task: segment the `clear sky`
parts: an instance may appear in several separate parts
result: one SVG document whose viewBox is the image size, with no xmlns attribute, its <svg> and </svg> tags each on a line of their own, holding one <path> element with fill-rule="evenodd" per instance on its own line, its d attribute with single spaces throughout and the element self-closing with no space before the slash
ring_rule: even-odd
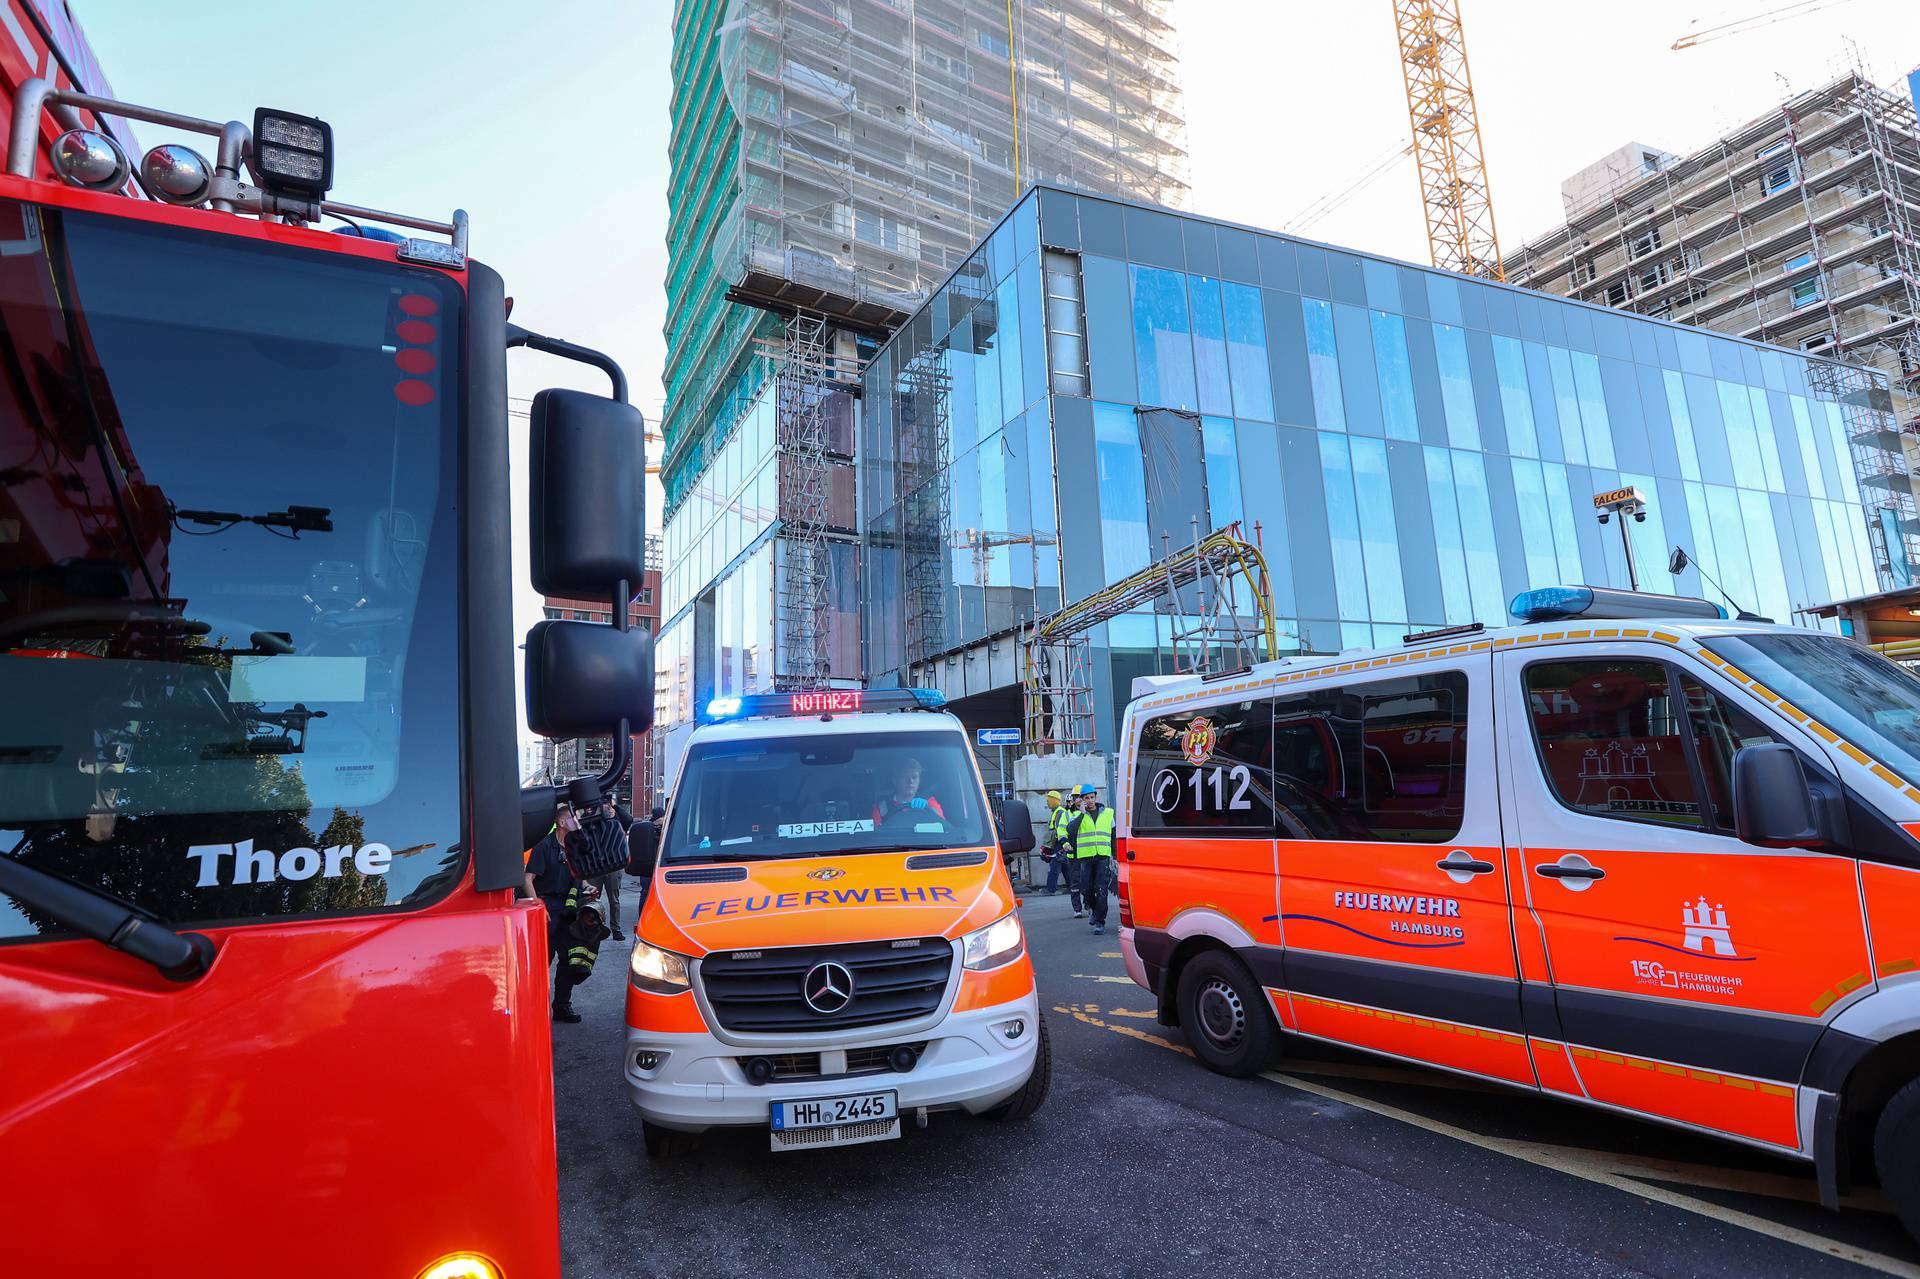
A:
<svg viewBox="0 0 1920 1279">
<path fill-rule="evenodd" d="M 259 104 L 316 115 L 335 125 L 337 196 L 350 202 L 435 216 L 463 206 L 473 217 L 472 253 L 504 274 L 519 323 L 609 351 L 628 368 L 636 401 L 653 423 L 661 412 L 671 3 L 667 0 L 470 0 L 458 6 L 406 0 L 336 0 L 328 4 L 211 0 L 181 6 L 144 0 L 71 0 L 120 97 L 201 116 L 248 119 Z M 1628 140 L 1685 154 L 1860 60 L 1879 82 L 1893 83 L 1920 60 L 1920 5 L 1911 0 L 1834 0 L 1824 11 L 1674 53 L 1668 45 L 1690 29 L 1777 9 L 1784 0 L 1750 0 L 1719 8 L 1647 0 L 1571 5 L 1555 0 L 1462 0 L 1499 230 L 1508 249 L 1560 222 L 1560 180 Z M 1178 4 L 1196 212 L 1275 229 L 1377 167 L 1410 137 L 1390 0 L 1181 0 Z M 1400 158 L 1302 234 L 1421 262 L 1427 253 L 1412 162 Z M 526 396 L 545 384 L 604 386 L 595 376 L 537 355 L 513 355 L 514 394 Z M 538 601 L 527 588 L 522 534 L 515 608 L 523 627 L 538 617 Z"/>
</svg>

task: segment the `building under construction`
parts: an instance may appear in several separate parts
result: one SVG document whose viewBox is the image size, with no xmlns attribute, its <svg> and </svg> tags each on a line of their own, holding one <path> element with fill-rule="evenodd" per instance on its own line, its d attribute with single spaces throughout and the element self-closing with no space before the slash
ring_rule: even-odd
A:
<svg viewBox="0 0 1920 1279">
<path fill-rule="evenodd" d="M 1850 73 L 1817 90 L 1802 94 L 1687 156 L 1633 143 L 1567 180 L 1562 189 L 1569 222 L 1506 258 L 1506 278 L 1515 284 L 1802 350 L 1881 372 L 1886 381 L 1849 375 L 1837 392 L 1844 402 L 1890 411 L 1900 434 L 1885 434 L 1882 412 L 1849 413 L 1853 444 L 1862 455 L 1869 504 L 1887 513 L 1874 523 L 1875 557 L 1898 575 L 1905 557 L 1889 553 L 1888 538 L 1909 540 L 1918 553 L 1913 496 L 1893 455 L 1911 450 L 1920 426 L 1920 140 L 1913 99 Z"/>
<path fill-rule="evenodd" d="M 860 678 L 856 501 L 853 462 L 860 367 L 868 355 L 956 271 L 986 280 L 1014 246 L 979 242 L 1021 190 L 1040 180 L 1183 205 L 1187 189 L 1184 132 L 1168 0 L 682 0 L 675 6 L 663 483 L 667 497 L 662 670 L 676 672 L 659 724 L 684 724 L 707 695 Z M 981 353 L 1007 340 L 981 329 Z"/>
</svg>

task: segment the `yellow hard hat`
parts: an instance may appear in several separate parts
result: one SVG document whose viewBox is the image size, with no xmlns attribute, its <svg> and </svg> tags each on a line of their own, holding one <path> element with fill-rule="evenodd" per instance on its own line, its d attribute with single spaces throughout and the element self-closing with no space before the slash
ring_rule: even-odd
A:
<svg viewBox="0 0 1920 1279">
<path fill-rule="evenodd" d="M 1063 798 L 1061 792 L 1057 790 L 1049 790 L 1046 794 L 1046 798 L 1053 801 L 1058 802 Z"/>
</svg>

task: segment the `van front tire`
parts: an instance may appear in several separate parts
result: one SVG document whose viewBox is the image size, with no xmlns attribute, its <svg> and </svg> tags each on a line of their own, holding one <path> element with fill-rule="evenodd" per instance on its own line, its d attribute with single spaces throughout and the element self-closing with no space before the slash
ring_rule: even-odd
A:
<svg viewBox="0 0 1920 1279">
<path fill-rule="evenodd" d="M 1905 1084 L 1886 1104 L 1876 1124 L 1874 1143 L 1875 1162 L 1882 1189 L 1904 1227 L 1915 1239 L 1920 1239 L 1920 1158 L 1915 1157 L 1920 1148 L 1920 1078 Z"/>
<path fill-rule="evenodd" d="M 997 1121 L 1021 1120 L 1031 1117 L 1040 1107 L 1050 1091 L 1051 1067 L 1050 1033 L 1044 1013 L 1038 1015 L 1038 1045 L 1033 1068 L 1021 1089 L 1005 1102 L 984 1113 L 986 1118 Z"/>
<path fill-rule="evenodd" d="M 684 1156 L 692 1153 L 698 1145 L 698 1134 L 665 1128 L 651 1123 L 643 1118 L 641 1122 L 643 1144 L 649 1157 L 655 1159 L 666 1159 Z"/>
<path fill-rule="evenodd" d="M 1230 953 L 1214 950 L 1197 955 L 1182 968 L 1178 982 L 1176 1001 L 1182 1031 L 1200 1061 L 1215 1072 L 1234 1077 L 1253 1076 L 1266 1068 L 1278 1054 L 1279 1034 L 1264 992 L 1243 963 Z"/>
</svg>

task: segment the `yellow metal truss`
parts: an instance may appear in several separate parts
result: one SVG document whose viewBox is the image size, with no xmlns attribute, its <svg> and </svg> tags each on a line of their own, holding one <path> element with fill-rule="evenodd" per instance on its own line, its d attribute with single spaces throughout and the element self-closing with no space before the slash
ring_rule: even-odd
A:
<svg viewBox="0 0 1920 1279">
<path fill-rule="evenodd" d="M 1414 153 L 1421 187 L 1434 266 L 1497 280 L 1505 280 L 1457 0 L 1393 0 L 1406 89 Z"/>
</svg>

